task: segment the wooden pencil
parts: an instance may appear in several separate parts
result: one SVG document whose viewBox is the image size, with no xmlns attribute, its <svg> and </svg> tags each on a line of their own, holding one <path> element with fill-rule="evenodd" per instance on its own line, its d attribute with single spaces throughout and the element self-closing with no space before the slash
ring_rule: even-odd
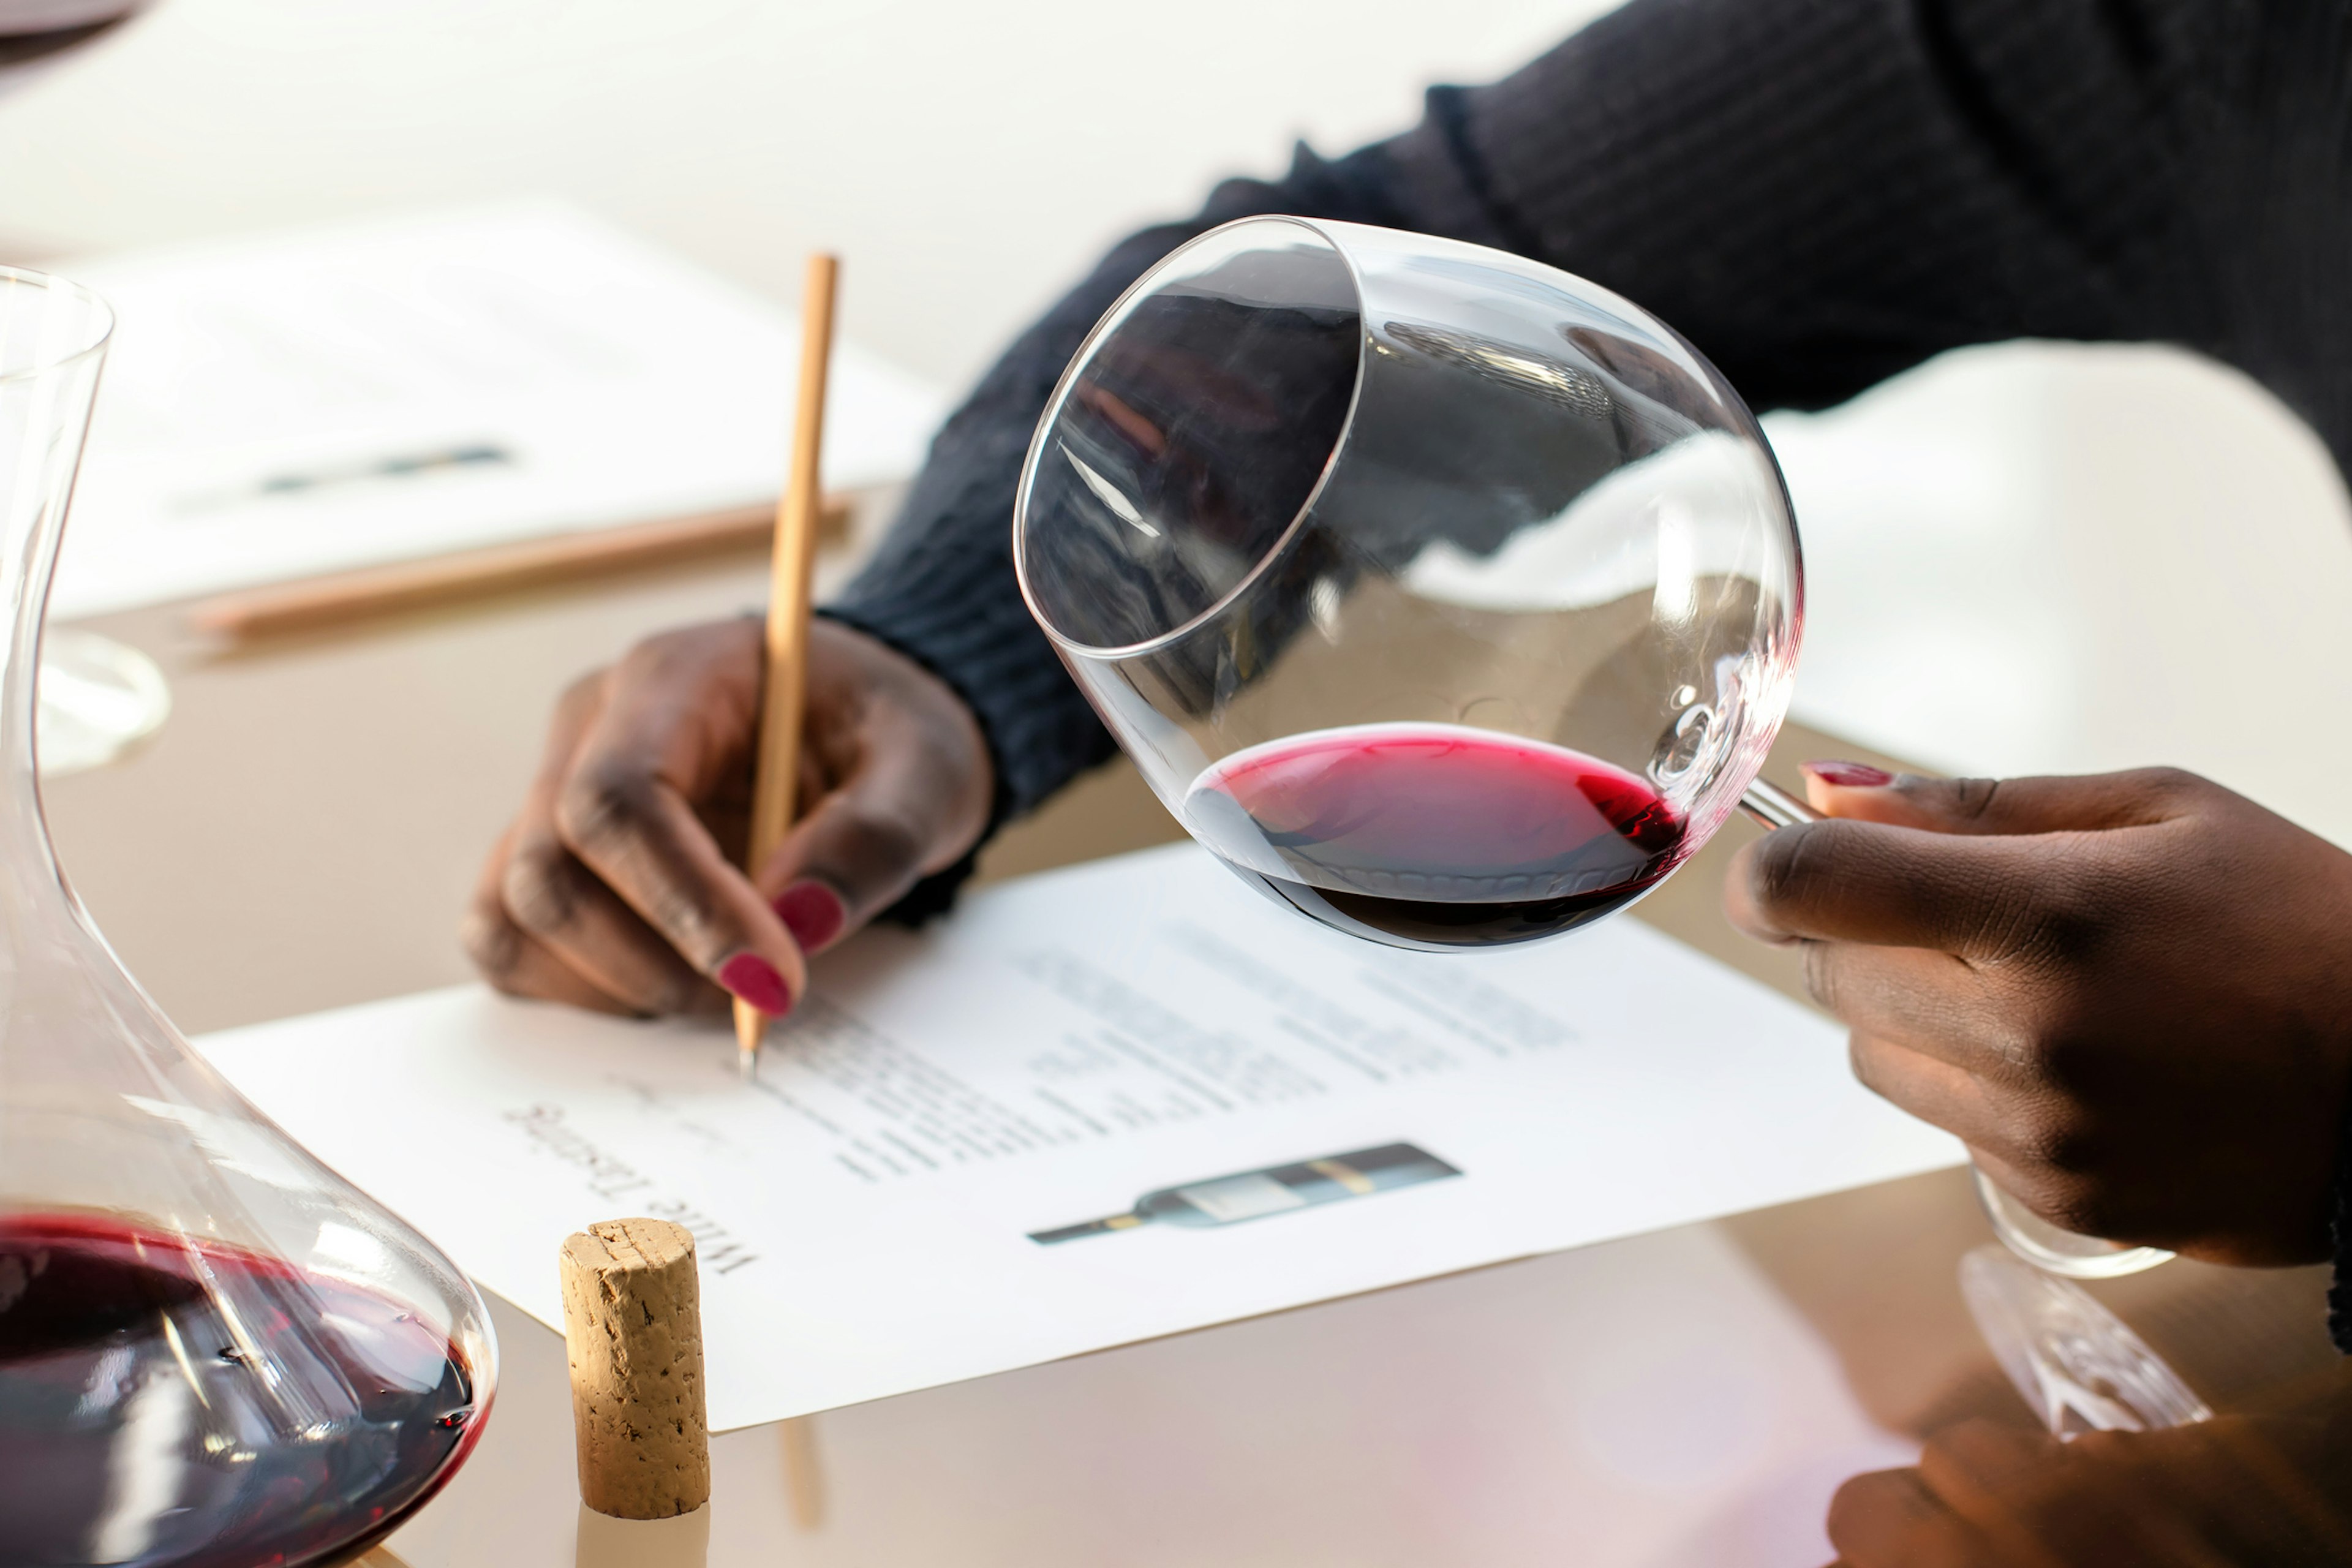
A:
<svg viewBox="0 0 2352 1568">
<path fill-rule="evenodd" d="M 747 869 L 754 874 L 792 826 L 804 706 L 805 656 L 812 604 L 812 576 L 820 518 L 820 450 L 839 264 L 836 257 L 820 252 L 808 261 L 801 320 L 802 356 L 789 467 L 777 513 L 765 641 L 766 675 L 758 742 Z M 733 1008 L 740 1068 L 748 1078 L 755 1069 L 757 1049 L 768 1018 L 756 1008 L 739 1000 Z"/>
<path fill-rule="evenodd" d="M 717 511 L 534 539 L 229 593 L 200 601 L 185 613 L 192 628 L 226 640 L 246 641 L 351 626 L 375 617 L 429 610 L 494 595 L 755 549 L 773 549 L 778 504 L 761 502 Z M 851 510 L 848 500 L 832 496 L 822 506 L 823 534 L 829 539 L 845 536 Z"/>
</svg>

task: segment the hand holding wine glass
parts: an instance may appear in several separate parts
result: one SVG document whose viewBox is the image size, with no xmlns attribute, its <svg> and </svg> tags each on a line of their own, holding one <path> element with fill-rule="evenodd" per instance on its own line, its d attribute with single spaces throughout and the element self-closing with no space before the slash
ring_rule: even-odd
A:
<svg viewBox="0 0 2352 1568">
<path fill-rule="evenodd" d="M 1734 896 L 1759 935 L 1817 942 L 1816 989 L 1853 1019 L 1862 1077 L 1983 1151 L 1978 1183 L 2005 1243 L 2041 1268 L 2080 1276 L 2128 1273 L 2170 1256 L 2100 1235 L 2173 1240 L 2231 1262 L 2317 1256 L 2347 1066 L 2338 984 L 2305 973 L 2352 922 L 2352 861 L 2235 797 L 2169 774 L 1935 795 L 1881 823 L 1826 822 L 1755 777 L 1785 709 L 1803 609 L 1795 527 L 1769 450 L 1736 393 L 1663 323 L 1584 280 L 1490 250 L 1346 224 L 1257 217 L 1217 228 L 1165 258 L 1101 320 L 1064 374 L 1027 452 L 1014 518 L 1014 555 L 1024 597 L 1081 689 L 1171 811 L 1248 884 L 1340 932 L 1433 951 L 1545 939 L 1621 910 L 1666 878 L 1738 805 L 1775 827 Z M 2133 1334 L 2041 1275 L 1984 1266 L 1979 1318 L 2020 1386 L 2081 1388 L 2050 1406 L 2053 1424 L 2146 1426 L 2201 1418 L 2206 1407 Z M 2293 895 L 2230 912 L 2225 963 L 2200 973 L 2200 904 L 2243 888 Z M 2233 1054 L 2227 1026 L 2250 1020 L 2270 1037 Z M 2022 1186 L 2040 1218 L 1995 1184 Z"/>
<path fill-rule="evenodd" d="M 2238 1266 L 2304 1263 L 2329 1256 L 2329 1195 L 2352 1079 L 2352 856 L 2209 780 L 2166 769 L 2075 778 L 1942 781 L 1831 765 L 1808 770 L 1813 804 L 1834 820 L 1779 830 L 1744 849 L 1729 876 L 1726 900 L 1734 921 L 1764 941 L 1804 942 L 1811 993 L 1852 1028 L 1853 1065 L 1862 1080 L 1900 1106 L 1958 1134 L 2000 1186 L 2056 1226 Z"/>
</svg>

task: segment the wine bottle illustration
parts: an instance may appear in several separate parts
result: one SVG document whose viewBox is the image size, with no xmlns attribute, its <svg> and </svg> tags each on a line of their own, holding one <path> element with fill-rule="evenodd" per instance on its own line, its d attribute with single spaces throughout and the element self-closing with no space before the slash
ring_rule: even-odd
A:
<svg viewBox="0 0 2352 1568">
<path fill-rule="evenodd" d="M 1148 1223 L 1194 1227 L 1217 1226 L 1460 1175 L 1458 1169 L 1409 1143 L 1391 1144 L 1241 1173 L 1145 1193 L 1129 1212 L 1034 1233 L 1029 1238 L 1042 1245 L 1054 1245 L 1085 1237 L 1134 1228 Z"/>
</svg>

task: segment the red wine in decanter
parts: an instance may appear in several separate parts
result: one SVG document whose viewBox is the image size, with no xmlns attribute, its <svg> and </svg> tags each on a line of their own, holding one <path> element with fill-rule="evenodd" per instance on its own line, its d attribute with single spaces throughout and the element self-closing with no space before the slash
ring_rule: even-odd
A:
<svg viewBox="0 0 2352 1568">
<path fill-rule="evenodd" d="M 122 1563 L 147 1568 L 242 1568 L 338 1562 L 388 1532 L 452 1474 L 479 1429 L 471 1369 L 448 1338 L 377 1294 L 268 1257 L 92 1214 L 0 1214 L 0 1563 Z"/>
</svg>

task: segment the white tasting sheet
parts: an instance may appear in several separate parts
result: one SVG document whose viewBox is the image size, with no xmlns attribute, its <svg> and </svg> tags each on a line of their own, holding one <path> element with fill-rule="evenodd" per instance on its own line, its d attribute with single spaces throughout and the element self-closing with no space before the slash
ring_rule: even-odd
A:
<svg viewBox="0 0 2352 1568">
<path fill-rule="evenodd" d="M 1501 1260 L 1624 1236 L 1958 1163 L 1959 1145 L 1874 1099 L 1851 1080 L 1837 1027 L 1639 923 L 1621 918 L 1543 945 L 1463 956 L 1398 952 L 1327 932 L 1255 896 L 1194 847 L 1174 846 L 981 891 L 929 932 L 871 931 L 820 963 L 812 996 L 766 1047 L 757 1084 L 740 1082 L 725 1027 L 631 1024 L 457 988 L 214 1035 L 199 1043 L 236 1086 L 331 1164 L 432 1236 L 485 1285 L 560 1328 L 556 1249 L 571 1230 L 637 1213 L 679 1219 L 698 1236 L 712 1425 L 732 1429 Z M 1413 1143 L 1462 1174 L 1202 1228 L 1149 1224 L 1043 1246 L 1030 1233 L 1124 1212 L 1144 1193 L 1397 1142 Z"/>
<path fill-rule="evenodd" d="M 53 269 L 98 289 L 119 318 L 61 557 L 52 614 L 69 616 L 539 535 L 690 514 L 772 499 L 781 485 L 799 348 L 793 314 L 561 203 L 541 200 L 61 262 Z M 936 391 L 850 343 L 837 342 L 829 396 L 824 472 L 835 489 L 886 482 L 911 474 L 945 405 Z"/>
</svg>

